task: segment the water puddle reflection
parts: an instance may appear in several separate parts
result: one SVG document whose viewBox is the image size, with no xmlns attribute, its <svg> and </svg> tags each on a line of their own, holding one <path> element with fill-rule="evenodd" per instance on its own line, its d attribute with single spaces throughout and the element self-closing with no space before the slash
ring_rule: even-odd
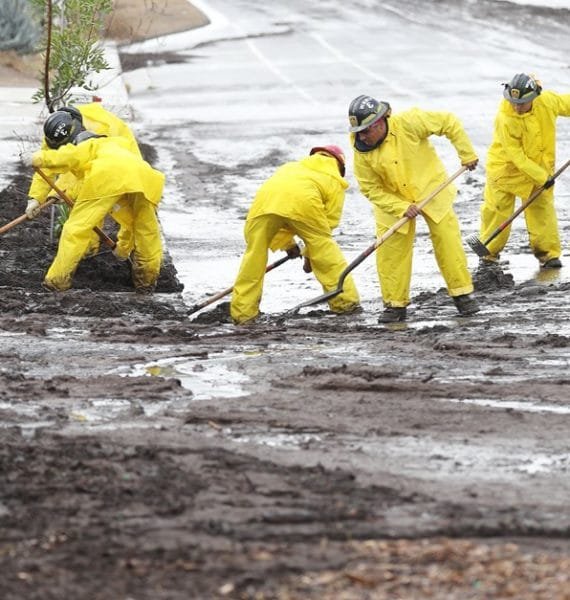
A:
<svg viewBox="0 0 570 600">
<path fill-rule="evenodd" d="M 451 402 L 455 403 L 468 404 L 485 407 L 516 410 L 526 412 L 544 412 L 556 414 L 570 414 L 570 407 L 555 405 L 543 404 L 539 404 L 531 402 L 519 401 L 508 401 L 488 399 L 464 399 L 444 398 L 439 400 L 443 402 Z"/>
<path fill-rule="evenodd" d="M 130 375 L 137 376 L 145 375 L 179 379 L 183 387 L 191 391 L 195 400 L 202 400 L 216 398 L 242 397 L 248 393 L 243 389 L 243 385 L 250 381 L 249 377 L 226 366 L 225 362 L 236 358 L 232 355 L 214 359 L 202 360 L 192 360 L 176 358 L 166 358 L 148 364 L 136 366 Z"/>
</svg>

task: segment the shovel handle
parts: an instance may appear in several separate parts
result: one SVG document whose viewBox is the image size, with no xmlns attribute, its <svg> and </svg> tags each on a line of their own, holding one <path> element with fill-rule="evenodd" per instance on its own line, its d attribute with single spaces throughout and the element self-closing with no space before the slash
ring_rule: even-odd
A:
<svg viewBox="0 0 570 600">
<path fill-rule="evenodd" d="M 519 215 L 543 192 L 545 188 L 544 184 L 543 184 L 533 192 L 529 198 L 506 220 L 498 226 L 483 244 L 486 246 L 511 224 L 514 219 Z M 568 160 L 553 174 L 552 179 L 556 179 L 570 164 L 570 160 Z"/>
<path fill-rule="evenodd" d="M 327 292 L 311 300 L 299 304 L 285 313 L 286 316 L 297 313 L 302 308 L 312 306 L 331 299 L 342 292 L 344 282 L 349 273 L 365 260 L 369 256 L 384 242 L 409 220 L 411 218 L 405 216 L 399 220 L 360 254 L 344 269 L 339 278 L 336 289 Z M 467 170 L 467 166 L 463 166 L 435 189 L 424 199 L 417 205 L 420 210 L 424 207 L 439 193 L 461 174 Z"/>
<path fill-rule="evenodd" d="M 400 219 L 385 232 L 369 247 L 363 252 L 353 261 L 346 268 L 339 279 L 338 285 L 339 293 L 342 291 L 342 286 L 347 275 L 357 266 L 362 262 L 407 222 L 410 220 L 410 217 L 405 216 Z M 423 209 L 427 204 L 461 174 L 467 170 L 467 166 L 463 166 L 455 172 L 455 173 L 442 183 L 417 205 L 419 210 Z"/>
<path fill-rule="evenodd" d="M 200 310 L 229 294 L 233 291 L 233 286 L 232 286 L 211 296 L 211 297 L 200 303 L 191 307 L 187 314 L 189 315 L 199 311 Z M 270 264 L 266 267 L 265 272 L 266 273 L 278 267 L 289 260 L 294 257 L 287 255 Z"/>
<path fill-rule="evenodd" d="M 66 193 L 39 168 L 34 167 L 35 172 L 48 184 L 69 207 L 73 207 L 73 202 Z M 99 227 L 95 226 L 93 229 L 99 237 L 101 241 L 110 248 L 113 249 L 116 247 L 116 242 L 102 231 Z"/>
<path fill-rule="evenodd" d="M 18 217 L 10 222 L 0 227 L 0 234 L 4 233 L 19 224 L 27 220 L 30 220 L 26 214 L 23 214 Z M 40 205 L 40 210 L 42 210 L 46 207 L 56 202 L 59 199 L 51 197 L 44 204 Z"/>
</svg>

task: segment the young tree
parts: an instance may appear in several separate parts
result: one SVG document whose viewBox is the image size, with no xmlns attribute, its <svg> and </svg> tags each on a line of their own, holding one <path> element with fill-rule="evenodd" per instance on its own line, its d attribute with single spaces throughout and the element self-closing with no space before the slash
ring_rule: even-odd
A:
<svg viewBox="0 0 570 600">
<path fill-rule="evenodd" d="M 104 57 L 104 51 L 99 42 L 104 31 L 105 19 L 112 9 L 112 0 L 29 0 L 40 16 L 45 30 L 42 45 L 44 58 L 42 76 L 42 85 L 32 98 L 38 102 L 44 100 L 50 112 L 67 103 L 72 88 L 79 87 L 91 91 L 98 88 L 91 80 L 92 74 L 110 68 Z"/>
</svg>

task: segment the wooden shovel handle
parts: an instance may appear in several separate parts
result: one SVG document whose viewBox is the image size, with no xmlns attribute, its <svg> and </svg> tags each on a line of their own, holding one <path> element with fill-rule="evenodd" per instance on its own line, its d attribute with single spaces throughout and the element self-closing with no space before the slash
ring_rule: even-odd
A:
<svg viewBox="0 0 570 600">
<path fill-rule="evenodd" d="M 18 217 L 10 222 L 1 227 L 0 228 L 0 234 L 4 233 L 12 228 L 17 225 L 29 219 L 26 214 L 23 214 Z M 59 198 L 51 197 L 44 204 L 40 205 L 40 211 L 47 207 L 56 202 Z"/>
<path fill-rule="evenodd" d="M 34 167 L 35 172 L 50 186 L 67 205 L 71 208 L 74 203 L 64 191 L 57 186 L 55 182 L 50 179 L 40 168 Z M 103 243 L 104 243 L 113 250 L 116 246 L 116 242 L 102 231 L 99 227 L 95 226 L 93 229 L 99 237 Z"/>
</svg>

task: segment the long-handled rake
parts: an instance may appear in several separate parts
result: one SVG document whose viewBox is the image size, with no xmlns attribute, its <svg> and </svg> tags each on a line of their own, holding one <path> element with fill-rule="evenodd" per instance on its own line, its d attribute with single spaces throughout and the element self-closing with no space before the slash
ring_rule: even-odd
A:
<svg viewBox="0 0 570 600">
<path fill-rule="evenodd" d="M 343 290 L 344 281 L 350 272 L 360 264 L 411 218 L 405 216 L 399 220 L 381 236 L 346 267 L 340 276 L 336 288 L 313 299 L 302 303 L 287 311 L 286 315 L 294 314 L 302 308 L 312 306 L 328 300 L 340 294 Z M 424 207 L 438 194 L 467 169 L 466 165 L 457 170 L 451 177 L 441 184 L 417 205 L 420 210 Z"/>
<path fill-rule="evenodd" d="M 542 185 L 534 191 L 530 197 L 506 220 L 498 226 L 488 238 L 483 243 L 476 234 L 469 236 L 466 240 L 467 243 L 476 254 L 480 257 L 485 257 L 491 254 L 487 246 L 495 238 L 505 229 L 510 225 L 515 218 L 519 215 L 546 189 L 544 185 Z M 552 177 L 552 179 L 556 179 L 570 164 L 570 160 L 568 160 L 556 171 Z"/>
</svg>

